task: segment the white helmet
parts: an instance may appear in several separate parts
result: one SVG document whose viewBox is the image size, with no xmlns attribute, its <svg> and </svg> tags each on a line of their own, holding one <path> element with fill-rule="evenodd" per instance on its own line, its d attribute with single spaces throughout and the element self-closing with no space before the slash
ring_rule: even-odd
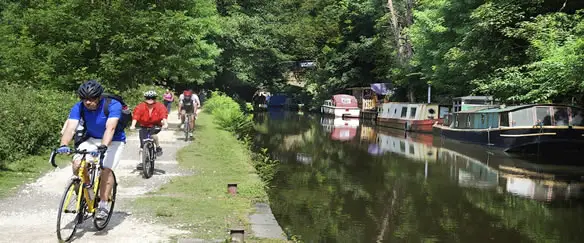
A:
<svg viewBox="0 0 584 243">
<path fill-rule="evenodd" d="M 144 94 L 144 97 L 147 98 L 149 98 L 153 99 L 157 98 L 157 93 L 155 91 L 151 90 L 148 90 L 150 91 L 146 91 Z"/>
</svg>

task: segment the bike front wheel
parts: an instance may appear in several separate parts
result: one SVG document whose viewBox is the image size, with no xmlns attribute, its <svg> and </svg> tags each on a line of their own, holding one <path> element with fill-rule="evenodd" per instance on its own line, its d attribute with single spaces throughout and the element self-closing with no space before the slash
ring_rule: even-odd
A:
<svg viewBox="0 0 584 243">
<path fill-rule="evenodd" d="M 142 160 L 143 164 L 142 169 L 143 167 L 143 177 L 147 179 L 151 177 L 153 175 L 154 169 L 154 155 L 155 151 L 154 150 L 154 145 L 150 142 L 148 142 L 144 144 L 143 152 L 144 151 Z"/>
<path fill-rule="evenodd" d="M 63 241 L 67 242 L 72 238 L 76 231 L 78 225 L 82 220 L 83 216 L 82 210 L 77 208 L 78 194 L 79 184 L 80 184 L 78 180 L 71 180 L 67 185 L 61 201 L 59 207 L 57 222 L 57 236 L 59 241 Z"/>
</svg>

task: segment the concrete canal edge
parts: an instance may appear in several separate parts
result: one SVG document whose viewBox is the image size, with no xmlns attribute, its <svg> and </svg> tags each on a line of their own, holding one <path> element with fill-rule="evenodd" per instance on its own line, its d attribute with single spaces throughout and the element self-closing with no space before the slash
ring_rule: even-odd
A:
<svg viewBox="0 0 584 243">
<path fill-rule="evenodd" d="M 201 113 L 197 122 L 193 140 L 178 152 L 177 157 L 180 168 L 193 173 L 187 173 L 183 176 L 176 177 L 156 191 L 136 200 L 134 207 L 142 216 L 191 233 L 182 235 L 173 238 L 179 242 L 223 242 L 227 239 L 231 240 L 237 229 L 243 229 L 245 242 L 287 242 L 287 238 L 271 211 L 265 187 L 252 163 L 252 152 L 232 134 L 219 128 L 214 122 L 214 117 L 206 113 Z M 234 188 L 229 188 L 228 184 L 237 184 L 237 193 L 232 193 Z"/>
</svg>

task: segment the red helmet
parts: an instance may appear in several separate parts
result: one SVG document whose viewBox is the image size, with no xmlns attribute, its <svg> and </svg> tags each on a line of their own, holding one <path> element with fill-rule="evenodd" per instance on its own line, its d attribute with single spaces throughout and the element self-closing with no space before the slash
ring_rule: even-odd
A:
<svg viewBox="0 0 584 243">
<path fill-rule="evenodd" d="M 183 95 L 186 96 L 191 96 L 192 95 L 192 91 L 190 90 L 185 90 L 184 92 L 183 90 Z"/>
</svg>

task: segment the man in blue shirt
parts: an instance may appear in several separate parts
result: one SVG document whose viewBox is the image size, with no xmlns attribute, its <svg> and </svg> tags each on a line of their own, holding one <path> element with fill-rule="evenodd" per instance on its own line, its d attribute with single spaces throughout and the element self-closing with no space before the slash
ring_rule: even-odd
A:
<svg viewBox="0 0 584 243">
<path fill-rule="evenodd" d="M 104 154 L 103 167 L 101 174 L 101 182 L 99 188 L 100 201 L 98 206 L 97 219 L 102 220 L 108 217 L 108 202 L 114 182 L 112 172 L 119 162 L 126 142 L 126 136 L 123 129 L 116 129 L 118 123 L 122 116 L 122 104 L 115 99 L 111 99 L 108 109 L 109 113 L 107 117 L 103 108 L 106 104 L 105 100 L 102 96 L 104 89 L 98 82 L 91 80 L 81 84 L 77 92 L 82 101 L 76 103 L 71 109 L 65 130 L 61 139 L 61 145 L 57 151 L 59 153 L 68 153 L 71 151 L 68 146 L 73 137 L 74 132 L 78 125 L 82 117 L 86 131 L 87 140 L 81 143 L 78 148 L 80 150 L 95 151 L 97 150 Z M 80 164 L 81 155 L 76 155 L 73 159 L 73 170 L 76 175 Z M 86 181 L 90 181 L 87 176 Z"/>
</svg>

